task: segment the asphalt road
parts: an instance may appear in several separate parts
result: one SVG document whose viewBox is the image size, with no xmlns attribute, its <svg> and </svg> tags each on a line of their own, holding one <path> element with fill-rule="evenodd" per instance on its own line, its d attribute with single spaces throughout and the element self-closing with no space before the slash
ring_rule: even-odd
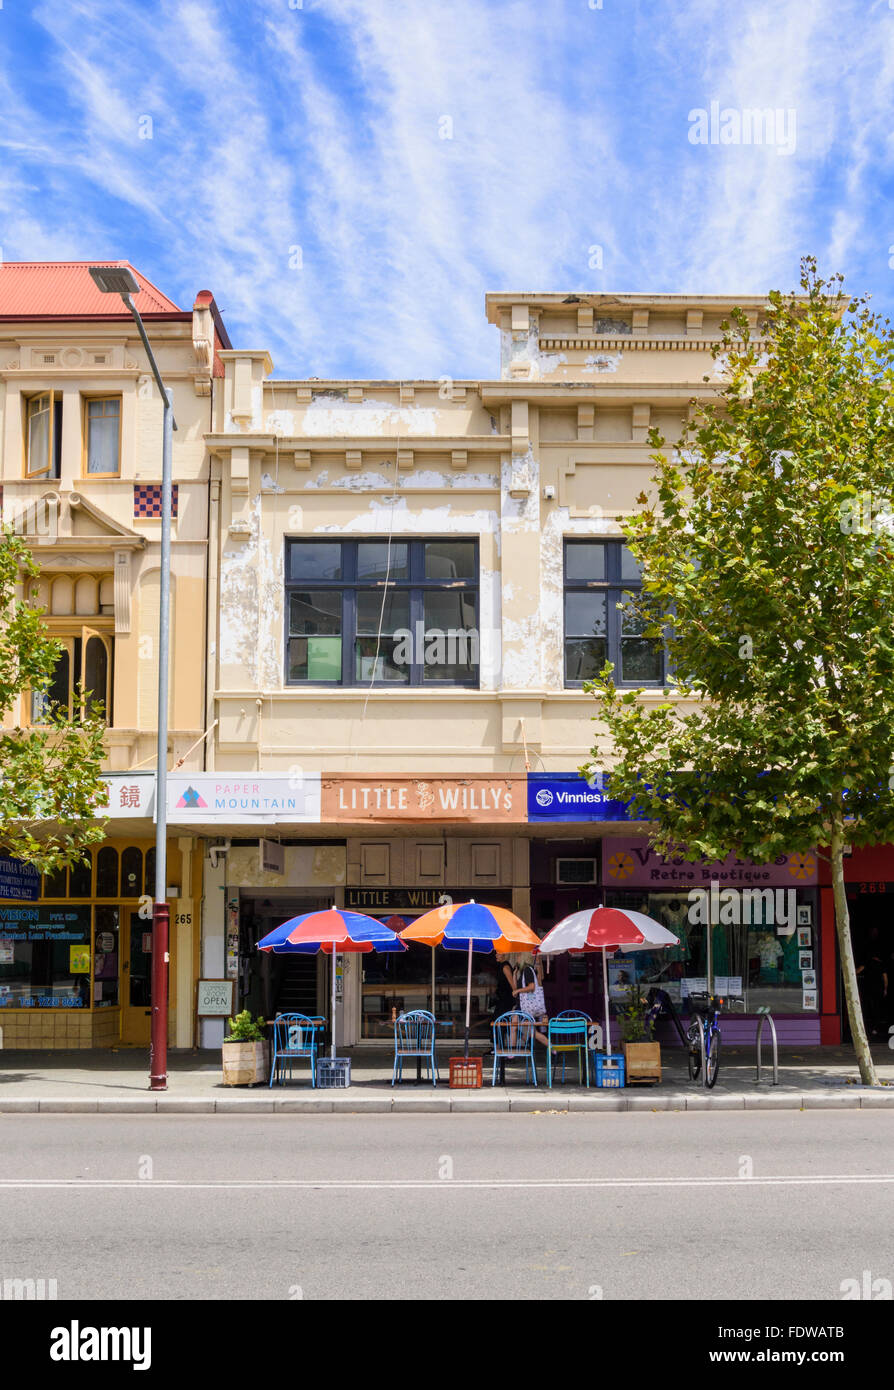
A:
<svg viewBox="0 0 894 1390">
<path fill-rule="evenodd" d="M 666 1299 L 840 1299 L 842 1280 L 894 1276 L 894 1112 L 850 1112 L 300 1116 L 5 1116 L 0 1119 L 0 1278 L 56 1278 L 59 1298 L 271 1299 Z"/>
</svg>

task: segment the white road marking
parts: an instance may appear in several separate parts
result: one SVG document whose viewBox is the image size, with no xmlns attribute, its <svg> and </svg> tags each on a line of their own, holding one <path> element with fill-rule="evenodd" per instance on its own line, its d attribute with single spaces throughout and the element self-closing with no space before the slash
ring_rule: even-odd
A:
<svg viewBox="0 0 894 1390">
<path fill-rule="evenodd" d="M 894 1175 L 853 1175 L 785 1175 L 761 1177 L 711 1176 L 692 1178 L 653 1178 L 439 1179 L 418 1180 L 410 1179 L 353 1180 L 349 1179 L 264 1179 L 201 1181 L 150 1179 L 0 1179 L 0 1189 L 139 1190 L 143 1189 L 227 1191 L 234 1190 L 415 1190 L 484 1189 L 493 1190 L 682 1188 L 727 1187 L 743 1189 L 757 1186 L 894 1185 Z"/>
</svg>

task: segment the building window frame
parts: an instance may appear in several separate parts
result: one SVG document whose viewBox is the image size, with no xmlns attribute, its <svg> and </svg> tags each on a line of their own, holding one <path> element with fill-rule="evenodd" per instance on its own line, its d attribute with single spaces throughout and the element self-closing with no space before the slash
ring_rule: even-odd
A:
<svg viewBox="0 0 894 1390">
<path fill-rule="evenodd" d="M 399 547 L 406 547 L 406 577 L 386 580 L 360 575 L 358 563 L 361 545 L 387 545 L 387 538 L 377 536 L 344 538 L 340 536 L 309 537 L 292 535 L 285 537 L 284 564 L 284 685 L 291 689 L 314 688 L 373 688 L 380 691 L 465 689 L 480 689 L 480 537 L 469 535 L 394 537 L 391 542 L 393 556 Z M 396 622 L 392 630 L 410 632 L 411 659 L 407 663 L 408 678 L 398 682 L 356 675 L 357 641 L 367 635 L 359 629 L 361 595 L 386 592 L 386 597 L 406 595 L 406 623 Z M 340 613 L 333 608 L 332 617 L 340 622 L 340 632 L 330 634 L 341 639 L 340 674 L 337 679 L 291 677 L 290 644 L 308 634 L 291 632 L 291 595 L 302 592 L 341 596 Z M 462 651 L 475 658 L 467 663 L 473 674 L 466 680 L 453 678 L 436 679 L 425 659 L 425 642 L 416 641 L 417 633 L 444 631 L 433 624 L 426 629 L 426 595 L 459 595 L 472 604 L 473 626 L 446 630 L 473 634 L 472 640 L 463 644 Z M 292 578 L 292 545 L 339 545 L 341 549 L 340 579 Z M 466 543 L 473 546 L 471 577 L 425 578 L 426 545 Z M 384 662 L 384 647 L 380 648 L 379 660 Z M 388 637 L 388 629 L 383 625 L 383 638 Z"/>
<path fill-rule="evenodd" d="M 52 388 L 30 393 L 23 397 L 23 474 L 26 479 L 47 479 L 58 480 L 61 476 L 62 424 L 62 393 Z M 46 418 L 44 440 L 39 439 L 37 422 L 45 412 Z M 40 456 L 35 456 L 37 449 Z"/>
<path fill-rule="evenodd" d="M 121 476 L 122 435 L 123 408 L 121 394 L 103 392 L 95 394 L 85 394 L 81 396 L 82 408 L 82 477 L 87 478 L 116 478 Z M 91 433 L 91 425 L 94 418 L 102 422 L 117 417 L 116 466 L 111 470 L 90 469 Z M 91 416 L 91 407 L 100 406 L 106 407 L 115 405 L 115 416 L 104 413 L 95 417 Z"/>
<path fill-rule="evenodd" d="M 617 686 L 629 689 L 638 688 L 662 689 L 667 680 L 667 660 L 662 639 L 644 639 L 633 633 L 623 631 L 623 610 L 618 606 L 625 593 L 637 598 L 642 592 L 641 578 L 623 577 L 624 556 L 633 561 L 624 537 L 601 537 L 589 536 L 567 536 L 563 538 L 563 682 L 566 689 L 580 689 L 593 677 L 569 678 L 569 654 L 571 644 L 594 640 L 595 633 L 569 632 L 568 596 L 578 594 L 605 594 L 604 625 L 605 659 L 613 664 L 613 678 Z M 651 642 L 658 648 L 660 659 L 658 676 L 650 679 L 625 677 L 623 667 L 623 643 L 636 640 Z M 590 580 L 569 579 L 569 551 L 587 545 L 597 545 L 604 548 L 604 577 Z"/>
<path fill-rule="evenodd" d="M 52 695 L 52 681 L 46 692 L 31 692 L 25 695 L 28 725 L 42 727 L 42 711 L 49 699 L 55 698 L 71 719 L 75 710 L 75 689 L 81 683 L 86 689 L 90 659 L 98 654 L 94 643 L 99 642 L 105 654 L 104 695 L 102 717 L 107 726 L 111 727 L 113 722 L 114 658 L 114 639 L 113 620 L 92 618 L 87 621 L 51 619 L 47 624 L 49 635 L 62 644 L 63 651 L 60 655 L 60 662 L 67 661 L 67 702 L 62 701 L 61 694 Z"/>
</svg>

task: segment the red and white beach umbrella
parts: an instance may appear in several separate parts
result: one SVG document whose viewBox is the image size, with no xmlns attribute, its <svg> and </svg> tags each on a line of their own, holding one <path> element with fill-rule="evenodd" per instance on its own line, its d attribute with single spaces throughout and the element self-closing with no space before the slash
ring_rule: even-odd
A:
<svg viewBox="0 0 894 1390">
<path fill-rule="evenodd" d="M 661 949 L 679 944 L 679 939 L 660 923 L 637 911 L 601 906 L 572 913 L 553 927 L 540 944 L 539 953 L 547 955 L 568 952 L 575 954 L 602 951 L 606 1053 L 611 1051 L 608 985 L 606 956 L 617 949 L 626 952 Z"/>
</svg>

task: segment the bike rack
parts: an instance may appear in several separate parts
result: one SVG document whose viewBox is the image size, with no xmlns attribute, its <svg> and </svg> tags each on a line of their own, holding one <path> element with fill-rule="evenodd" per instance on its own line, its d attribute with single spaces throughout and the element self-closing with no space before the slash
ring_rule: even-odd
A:
<svg viewBox="0 0 894 1390">
<path fill-rule="evenodd" d="M 778 1044 L 776 1028 L 768 1007 L 757 1010 L 759 1017 L 756 1038 L 756 1081 L 760 1083 L 762 1068 L 761 1049 L 763 1028 L 765 1023 L 769 1023 L 772 1043 L 773 1071 L 773 1080 L 771 1084 L 779 1085 L 778 1068 Z"/>
</svg>

